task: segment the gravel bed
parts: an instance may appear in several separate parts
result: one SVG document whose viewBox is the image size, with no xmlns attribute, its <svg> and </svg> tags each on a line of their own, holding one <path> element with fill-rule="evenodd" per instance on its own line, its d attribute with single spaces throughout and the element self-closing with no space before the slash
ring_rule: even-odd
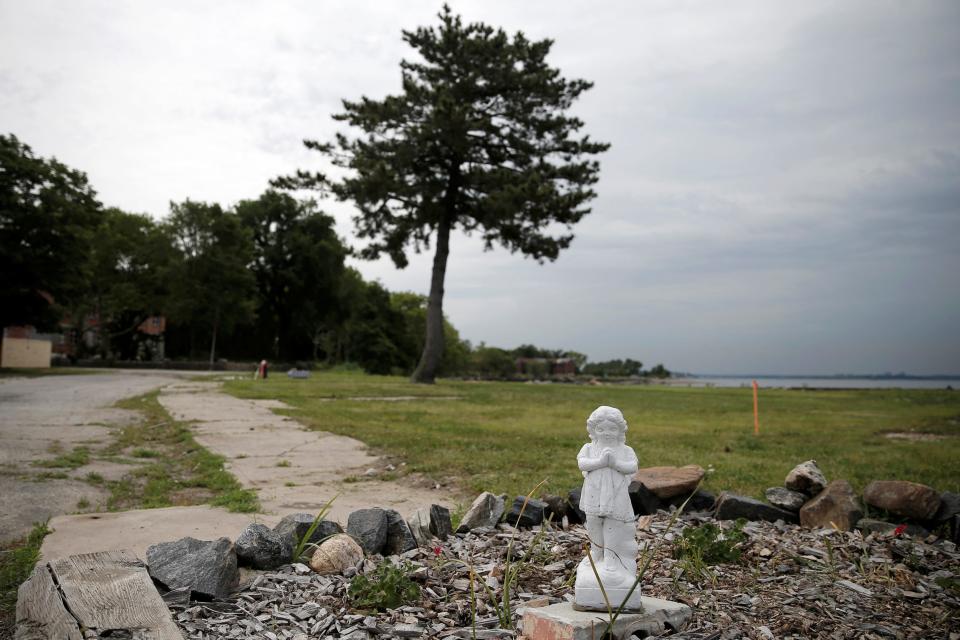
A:
<svg viewBox="0 0 960 640">
<path fill-rule="evenodd" d="M 949 540 L 809 529 L 780 523 L 748 522 L 740 563 L 710 566 L 707 573 L 692 578 L 682 562 L 672 558 L 673 542 L 684 527 L 716 521 L 702 514 L 687 514 L 670 525 L 671 516 L 663 512 L 637 520 L 640 547 L 656 551 L 642 584 L 642 594 L 687 603 L 694 611 L 686 629 L 670 637 L 694 640 L 724 640 L 736 638 L 939 638 L 960 639 L 960 555 Z M 409 562 L 411 578 L 421 587 L 420 601 L 384 613 L 352 609 L 347 594 L 350 576 L 320 576 L 301 564 L 260 573 L 226 601 L 170 603 L 176 621 L 187 639 L 252 638 L 273 640 L 409 638 L 473 638 L 475 620 L 477 638 L 517 638 L 522 607 L 546 605 L 572 599 L 573 574 L 586 546 L 586 532 L 581 526 L 515 532 L 505 524 L 496 529 L 470 532 L 397 557 L 365 559 L 357 571 L 371 573 L 379 562 Z M 502 597 L 505 558 L 512 539 L 512 557 L 527 558 L 511 591 L 512 628 L 502 630 L 486 589 Z M 472 613 L 470 566 L 476 571 L 476 614 Z"/>
</svg>

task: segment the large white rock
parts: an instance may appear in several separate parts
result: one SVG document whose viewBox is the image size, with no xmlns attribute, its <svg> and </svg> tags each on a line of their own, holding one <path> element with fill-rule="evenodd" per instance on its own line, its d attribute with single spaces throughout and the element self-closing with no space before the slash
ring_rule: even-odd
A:
<svg viewBox="0 0 960 640">
<path fill-rule="evenodd" d="M 342 574 L 346 569 L 357 566 L 359 562 L 363 560 L 364 554 L 363 550 L 357 542 L 348 534 L 337 534 L 321 543 L 312 556 L 309 565 L 316 572 L 323 575 L 330 574 Z"/>
</svg>

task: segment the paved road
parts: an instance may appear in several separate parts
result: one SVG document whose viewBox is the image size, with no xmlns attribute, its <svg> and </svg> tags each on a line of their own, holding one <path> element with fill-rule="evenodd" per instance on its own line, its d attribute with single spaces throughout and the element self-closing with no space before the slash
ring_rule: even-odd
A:
<svg viewBox="0 0 960 640">
<path fill-rule="evenodd" d="M 194 373 L 125 371 L 85 375 L 61 375 L 32 378 L 9 378 L 0 380 L 0 544 L 20 537 L 30 530 L 32 524 L 60 514 L 76 512 L 80 501 L 90 504 L 86 509 L 96 509 L 107 498 L 104 491 L 82 480 L 89 472 L 97 472 L 107 478 L 119 477 L 130 470 L 129 466 L 98 462 L 74 470 L 38 468 L 32 462 L 51 459 L 78 446 L 85 446 L 94 450 L 111 442 L 111 429 L 137 418 L 130 412 L 111 407 L 117 400 L 144 393 Z M 67 473 L 68 479 L 43 479 L 44 473 Z"/>
</svg>

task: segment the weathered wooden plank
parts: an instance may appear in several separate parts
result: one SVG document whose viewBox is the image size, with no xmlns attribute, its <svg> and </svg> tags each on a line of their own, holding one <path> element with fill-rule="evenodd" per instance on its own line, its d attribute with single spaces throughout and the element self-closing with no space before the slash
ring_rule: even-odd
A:
<svg viewBox="0 0 960 640">
<path fill-rule="evenodd" d="M 145 640 L 183 640 L 166 606 L 156 590 L 142 562 L 129 550 L 75 555 L 52 562 L 50 568 L 70 611 L 83 627 L 101 631 L 109 629 L 128 629 L 136 637 Z"/>
<path fill-rule="evenodd" d="M 19 587 L 16 608 L 16 625 L 15 640 L 46 640 L 54 638 L 66 640 L 83 640 L 83 636 L 75 619 L 64 607 L 47 564 L 42 563 L 35 567 L 30 577 Z"/>
</svg>

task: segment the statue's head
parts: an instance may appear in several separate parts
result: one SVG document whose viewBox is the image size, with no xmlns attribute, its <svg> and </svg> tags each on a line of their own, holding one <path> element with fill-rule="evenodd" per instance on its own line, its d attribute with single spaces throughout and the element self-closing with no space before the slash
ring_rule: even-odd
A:
<svg viewBox="0 0 960 640">
<path fill-rule="evenodd" d="M 601 406 L 592 412 L 587 421 L 587 430 L 590 436 L 591 440 L 596 440 L 598 436 L 598 430 L 616 429 L 617 440 L 621 443 L 625 443 L 625 435 L 627 428 L 627 423 L 621 411 L 613 407 L 607 406 Z"/>
</svg>

